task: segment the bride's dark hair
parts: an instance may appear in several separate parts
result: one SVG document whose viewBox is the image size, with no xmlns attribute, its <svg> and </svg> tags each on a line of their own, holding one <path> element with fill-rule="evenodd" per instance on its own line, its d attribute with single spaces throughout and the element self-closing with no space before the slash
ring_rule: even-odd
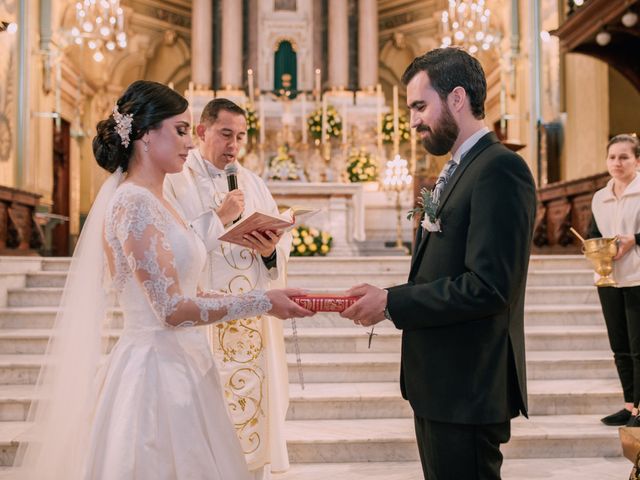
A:
<svg viewBox="0 0 640 480">
<path fill-rule="evenodd" d="M 163 120 L 182 113 L 188 108 L 188 103 L 185 98 L 167 86 L 156 82 L 140 80 L 132 83 L 116 102 L 118 112 L 122 115 L 133 114 L 128 146 L 123 145 L 123 140 L 116 130 L 117 126 L 113 113 L 106 119 L 99 122 L 96 127 L 97 133 L 92 142 L 93 151 L 97 162 L 101 167 L 110 172 L 114 172 L 118 167 L 122 167 L 123 171 L 127 171 L 129 160 L 133 151 L 134 141 L 139 139 L 148 131 L 158 128 Z"/>
</svg>

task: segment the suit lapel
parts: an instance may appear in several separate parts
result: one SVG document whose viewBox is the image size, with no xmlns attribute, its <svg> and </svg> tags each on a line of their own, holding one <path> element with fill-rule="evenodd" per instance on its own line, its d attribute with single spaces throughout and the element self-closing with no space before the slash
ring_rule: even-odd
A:
<svg viewBox="0 0 640 480">
<path fill-rule="evenodd" d="M 478 142 L 466 153 L 450 179 L 442 193 L 439 205 L 436 214 L 436 218 L 438 218 L 442 209 L 456 185 L 468 167 L 475 159 L 481 153 L 492 144 L 500 142 L 494 132 L 489 132 L 478 140 Z M 412 259 L 411 269 L 409 279 L 413 278 L 417 266 L 421 257 L 426 244 L 431 232 L 426 231 L 422 236 Z"/>
</svg>

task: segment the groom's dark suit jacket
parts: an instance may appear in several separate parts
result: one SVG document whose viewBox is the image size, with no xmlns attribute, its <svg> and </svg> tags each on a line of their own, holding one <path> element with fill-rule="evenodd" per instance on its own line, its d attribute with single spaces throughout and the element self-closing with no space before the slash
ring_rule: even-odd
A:
<svg viewBox="0 0 640 480">
<path fill-rule="evenodd" d="M 441 232 L 418 232 L 408 283 L 388 289 L 388 309 L 396 327 L 403 330 L 402 345 L 401 390 L 416 414 L 427 419 L 449 423 L 486 424 L 503 422 L 527 411 L 524 333 L 523 327 L 525 288 L 536 205 L 535 187 L 530 170 L 521 157 L 504 147 L 492 132 L 481 138 L 464 157 L 443 191 L 437 215 L 441 223 Z"/>
</svg>

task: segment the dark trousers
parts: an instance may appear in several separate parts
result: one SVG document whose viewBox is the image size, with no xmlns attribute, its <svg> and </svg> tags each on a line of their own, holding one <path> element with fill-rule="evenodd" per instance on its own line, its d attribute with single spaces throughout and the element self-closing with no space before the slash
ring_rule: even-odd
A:
<svg viewBox="0 0 640 480">
<path fill-rule="evenodd" d="M 637 407 L 640 401 L 640 286 L 634 287 L 598 287 L 598 292 L 608 333 L 609 342 L 614 355 L 614 360 L 623 389 L 625 402 L 633 403 Z"/>
<path fill-rule="evenodd" d="M 510 435 L 510 421 L 502 423 L 485 425 L 470 425 L 454 424 L 431 421 L 415 415 L 414 419 L 417 441 L 425 480 L 501 480 L 500 471 L 503 459 L 500 449 L 500 444 L 508 442 Z"/>
</svg>

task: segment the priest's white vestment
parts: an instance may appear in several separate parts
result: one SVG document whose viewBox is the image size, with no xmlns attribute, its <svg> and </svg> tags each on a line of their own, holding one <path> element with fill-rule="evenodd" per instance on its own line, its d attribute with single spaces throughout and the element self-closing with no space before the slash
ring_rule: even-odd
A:
<svg viewBox="0 0 640 480">
<path fill-rule="evenodd" d="M 274 317 L 260 316 L 209 327 L 211 344 L 227 399 L 229 410 L 250 469 L 256 472 L 269 463 L 273 472 L 286 470 L 289 466 L 284 430 L 284 422 L 288 404 L 288 378 L 283 333 L 282 321 Z M 285 286 L 286 266 L 291 245 L 291 233 L 285 233 L 277 245 L 277 266 L 268 270 L 259 253 L 250 249 L 218 240 L 225 228 L 214 211 L 221 203 L 228 191 L 227 180 L 223 172 L 204 160 L 197 148 L 191 150 L 182 172 L 166 176 L 163 195 L 185 216 L 207 247 L 208 257 L 201 281 L 202 288 L 237 294 L 257 289 L 281 288 Z M 245 194 L 245 207 L 243 215 L 248 215 L 257 210 L 278 214 L 278 208 L 262 179 L 249 170 L 238 165 L 238 187 Z"/>
</svg>

